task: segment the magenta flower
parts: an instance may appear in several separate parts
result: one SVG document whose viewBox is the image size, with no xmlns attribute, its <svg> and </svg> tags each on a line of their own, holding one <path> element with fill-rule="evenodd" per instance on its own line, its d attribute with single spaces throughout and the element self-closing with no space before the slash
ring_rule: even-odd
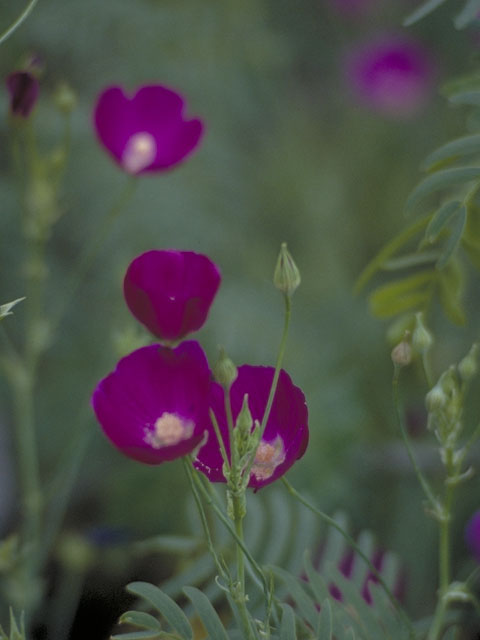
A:
<svg viewBox="0 0 480 640">
<path fill-rule="evenodd" d="M 419 43 L 399 36 L 383 36 L 375 40 L 362 44 L 350 52 L 346 62 L 345 71 L 347 81 L 355 97 L 366 106 L 386 116 L 394 118 L 407 118 L 417 113 L 426 102 L 430 94 L 434 74 L 429 55 Z"/>
<path fill-rule="evenodd" d="M 27 71 L 15 71 L 6 78 L 6 85 L 10 98 L 10 110 L 12 114 L 26 118 L 29 116 L 37 100 L 39 92 L 39 84 L 37 78 Z"/>
<path fill-rule="evenodd" d="M 140 88 L 130 99 L 121 87 L 113 86 L 106 89 L 99 95 L 94 114 L 94 122 L 98 138 L 117 163 L 128 173 L 136 175 L 164 171 L 178 164 L 194 151 L 198 145 L 204 129 L 202 121 L 198 119 L 188 120 L 184 118 L 184 99 L 175 91 L 160 85 L 147 85 Z"/>
<path fill-rule="evenodd" d="M 168 341 L 176 341 L 191 332 L 197 330 L 204 324 L 210 307 L 220 284 L 221 276 L 218 268 L 207 256 L 188 251 L 164 250 L 151 250 L 135 258 L 129 266 L 124 279 L 124 294 L 128 307 L 134 316 L 159 338 Z"/>
<path fill-rule="evenodd" d="M 308 442 L 308 412 L 303 392 L 293 384 L 287 373 L 281 370 L 274 399 L 263 437 L 258 447 L 248 486 L 258 489 L 271 483 L 287 472 L 297 459 L 304 455 Z M 238 368 L 238 377 L 229 389 L 234 423 L 240 411 L 245 394 L 248 394 L 249 406 L 253 421 L 262 421 L 274 373 L 273 367 L 243 365 Z M 209 425 L 207 442 L 199 451 L 194 462 L 195 467 L 202 472 L 213 482 L 226 482 L 222 470 L 223 462 L 217 439 L 213 427 Z M 224 390 L 219 384 L 213 383 L 210 406 L 216 416 L 229 456 L 228 428 L 224 405 Z"/>
<path fill-rule="evenodd" d="M 209 424 L 208 399 L 211 378 L 207 360 L 199 344 L 194 341 L 186 341 L 173 350 L 157 344 L 141 348 L 120 360 L 113 372 L 99 382 L 92 396 L 92 406 L 106 436 L 126 456 L 147 464 L 158 464 L 189 454 L 199 445 Z"/>
<path fill-rule="evenodd" d="M 465 540 L 470 551 L 474 557 L 477 562 L 480 563 L 480 511 L 476 511 L 467 524 L 465 531 Z"/>
</svg>

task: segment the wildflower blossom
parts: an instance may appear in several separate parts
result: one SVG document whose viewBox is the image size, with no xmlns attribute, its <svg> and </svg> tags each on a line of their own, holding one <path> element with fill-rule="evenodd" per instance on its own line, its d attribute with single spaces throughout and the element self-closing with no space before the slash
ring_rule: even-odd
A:
<svg viewBox="0 0 480 640">
<path fill-rule="evenodd" d="M 92 404 L 98 420 L 106 436 L 126 456 L 147 464 L 159 464 L 191 453 L 200 444 L 209 421 L 208 412 L 208 399 L 211 376 L 206 358 L 199 344 L 194 341 L 186 341 L 173 350 L 157 344 L 141 348 L 120 360 L 113 372 L 100 381 L 92 396 Z"/>
<path fill-rule="evenodd" d="M 471 518 L 468 523 L 465 530 L 465 539 L 468 547 L 470 551 L 474 557 L 476 561 L 480 563 L 480 511 L 476 511 Z"/>
<path fill-rule="evenodd" d="M 113 86 L 106 89 L 99 95 L 94 114 L 94 122 L 98 138 L 117 163 L 128 173 L 135 175 L 167 170 L 178 164 L 194 151 L 198 145 L 203 132 L 203 124 L 200 119 L 185 120 L 183 113 L 185 104 L 183 98 L 176 92 L 161 85 L 148 85 L 140 87 L 132 97 L 127 96 L 121 87 Z"/>
<path fill-rule="evenodd" d="M 29 116 L 37 100 L 39 92 L 39 84 L 37 79 L 33 74 L 26 71 L 15 71 L 6 78 L 6 85 L 10 98 L 10 110 L 12 114 L 26 118 Z"/>
<path fill-rule="evenodd" d="M 358 100 L 370 108 L 386 116 L 394 118 L 407 118 L 417 113 L 425 103 L 429 96 L 433 77 L 433 68 L 426 50 L 418 43 L 406 38 L 397 36 L 382 36 L 381 38 L 362 44 L 350 52 L 345 68 L 346 78 L 351 90 Z"/>
<path fill-rule="evenodd" d="M 308 413 L 303 392 L 293 384 L 287 373 L 281 370 L 274 399 L 264 433 L 258 447 L 254 463 L 252 467 L 248 486 L 257 489 L 269 484 L 287 472 L 297 459 L 303 455 L 308 443 Z M 274 373 L 273 367 L 243 365 L 238 368 L 238 376 L 230 388 L 230 398 L 234 423 L 241 410 L 245 394 L 248 394 L 249 407 L 254 424 L 262 421 L 266 406 Z M 209 425 L 207 442 L 198 452 L 194 465 L 213 482 L 226 482 L 222 469 L 223 461 L 213 426 Z M 229 455 L 228 428 L 224 405 L 224 390 L 219 384 L 213 383 L 210 406 L 215 415 Z"/>
<path fill-rule="evenodd" d="M 153 250 L 142 254 L 133 260 L 127 270 L 124 281 L 124 293 L 127 304 L 133 315 L 157 337 L 169 341 L 176 341 L 188 333 L 199 329 L 205 322 L 208 312 L 219 286 L 221 277 L 217 266 L 205 255 L 187 251 L 165 250 Z"/>
</svg>

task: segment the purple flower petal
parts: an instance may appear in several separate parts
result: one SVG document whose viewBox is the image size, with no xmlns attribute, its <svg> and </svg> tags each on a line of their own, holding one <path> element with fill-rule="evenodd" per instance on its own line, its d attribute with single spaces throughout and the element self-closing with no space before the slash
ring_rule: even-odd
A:
<svg viewBox="0 0 480 640">
<path fill-rule="evenodd" d="M 37 78 L 29 72 L 23 71 L 17 71 L 10 74 L 6 80 L 6 84 L 10 97 L 10 109 L 13 114 L 26 118 L 29 116 L 37 100 L 39 92 L 39 84 Z"/>
<path fill-rule="evenodd" d="M 135 258 L 129 266 L 124 279 L 124 293 L 127 304 L 133 315 L 155 335 L 163 340 L 176 341 L 189 333 L 199 329 L 204 324 L 210 307 L 220 284 L 221 277 L 218 268 L 207 256 L 187 251 L 163 250 L 151 250 Z"/>
<path fill-rule="evenodd" d="M 415 115 L 423 106 L 430 95 L 433 77 L 433 67 L 428 53 L 420 44 L 404 37 L 395 36 L 384 36 L 360 45 L 350 52 L 345 68 L 346 79 L 355 97 L 366 106 L 386 116 L 394 118 L 405 118 Z"/>
<path fill-rule="evenodd" d="M 480 511 L 476 511 L 467 524 L 465 531 L 465 540 L 468 547 L 477 562 L 480 563 Z"/>
<path fill-rule="evenodd" d="M 211 376 L 205 355 L 197 341 L 186 341 L 173 350 L 156 344 L 141 348 L 120 360 L 115 370 L 98 383 L 92 397 L 93 408 L 105 434 L 115 446 L 127 456 L 147 464 L 157 464 L 189 454 L 200 443 L 209 424 L 208 404 Z"/>
<path fill-rule="evenodd" d="M 305 452 L 308 441 L 308 413 L 303 392 L 293 384 L 287 373 L 281 370 L 274 399 L 263 437 L 260 443 L 248 486 L 257 489 L 269 484 L 285 473 Z M 238 368 L 238 376 L 230 390 L 230 396 L 234 423 L 242 407 L 244 395 L 248 394 L 249 406 L 253 421 L 262 421 L 274 373 L 274 367 L 244 365 Z M 213 427 L 209 425 L 207 442 L 200 450 L 194 463 L 197 469 L 201 471 L 213 482 L 225 482 L 222 470 L 223 462 Z M 228 429 L 224 406 L 223 390 L 216 382 L 212 387 L 210 405 L 217 419 L 229 456 Z"/>
<path fill-rule="evenodd" d="M 141 87 L 130 99 L 121 87 L 115 86 L 106 89 L 99 95 L 94 114 L 94 123 L 99 140 L 120 166 L 129 173 L 136 174 L 164 171 L 178 164 L 194 151 L 198 145 L 204 129 L 203 124 L 199 119 L 185 120 L 183 116 L 184 101 L 181 96 L 169 88 L 159 85 L 148 85 Z"/>
</svg>

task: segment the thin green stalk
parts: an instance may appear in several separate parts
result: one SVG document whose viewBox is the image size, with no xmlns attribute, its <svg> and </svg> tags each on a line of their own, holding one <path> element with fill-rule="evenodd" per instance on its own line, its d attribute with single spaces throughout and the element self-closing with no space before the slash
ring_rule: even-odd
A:
<svg viewBox="0 0 480 640">
<path fill-rule="evenodd" d="M 434 512 L 438 515 L 439 509 L 438 501 L 435 497 L 427 481 L 417 463 L 413 454 L 408 435 L 405 427 L 404 420 L 400 405 L 399 392 L 399 380 L 398 369 L 395 368 L 392 385 L 394 403 L 397 419 L 407 452 L 419 482 Z"/>
<path fill-rule="evenodd" d="M 17 29 L 26 19 L 32 11 L 36 4 L 38 0 L 30 0 L 30 1 L 22 12 L 18 17 L 0 36 L 0 45 L 11 36 Z"/>
<path fill-rule="evenodd" d="M 206 515 L 195 483 L 194 476 L 195 471 L 193 469 L 191 459 L 187 456 L 183 456 L 182 461 L 192 492 L 197 506 L 206 539 L 208 549 L 211 554 L 218 572 L 223 579 L 230 581 L 230 579 L 222 565 L 219 559 L 214 546 L 211 536 Z"/>
<path fill-rule="evenodd" d="M 283 475 L 282 481 L 288 492 L 313 513 L 322 519 L 325 523 L 334 528 L 342 535 L 347 542 L 364 561 L 375 576 L 398 613 L 408 628 L 412 639 L 416 637 L 410 621 L 403 611 L 397 600 L 379 572 L 368 557 L 349 534 L 332 518 L 313 505 L 296 490 Z"/>
<path fill-rule="evenodd" d="M 229 463 L 226 450 L 225 445 L 215 414 L 210 407 L 209 412 L 210 418 L 214 429 L 224 462 L 225 464 L 229 465 Z"/>
<path fill-rule="evenodd" d="M 94 240 L 81 257 L 76 270 L 73 274 L 68 287 L 68 291 L 64 300 L 59 309 L 55 318 L 52 323 L 52 334 L 61 322 L 67 309 L 83 280 L 103 246 L 105 241 L 120 213 L 131 199 L 136 189 L 138 182 L 134 176 L 129 176 L 119 196 L 107 212 L 94 236 Z"/>
<path fill-rule="evenodd" d="M 279 348 L 275 370 L 266 407 L 260 428 L 260 440 L 263 435 L 270 413 L 276 391 L 278 380 L 284 357 L 288 333 L 291 314 L 291 300 L 290 296 L 285 294 L 284 297 L 285 307 L 284 326 Z"/>
<path fill-rule="evenodd" d="M 212 508 L 216 514 L 232 536 L 241 547 L 252 568 L 262 583 L 265 593 L 268 594 L 269 587 L 265 576 L 260 566 L 253 557 L 242 539 L 239 538 L 235 529 L 230 519 L 223 511 L 221 507 L 217 504 L 218 498 L 214 493 L 210 484 L 207 489 L 203 484 L 199 474 L 195 473 L 193 477 L 198 488 L 206 501 Z"/>
</svg>

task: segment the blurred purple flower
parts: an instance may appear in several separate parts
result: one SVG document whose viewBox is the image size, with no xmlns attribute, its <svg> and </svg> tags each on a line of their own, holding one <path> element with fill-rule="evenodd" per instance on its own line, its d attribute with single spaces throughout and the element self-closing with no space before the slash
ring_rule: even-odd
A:
<svg viewBox="0 0 480 640">
<path fill-rule="evenodd" d="M 373 599 L 370 590 L 370 586 L 379 583 L 378 577 L 370 569 L 366 570 L 364 560 L 357 555 L 353 549 L 349 549 L 344 555 L 340 561 L 337 568 L 347 579 L 353 578 L 357 563 L 360 563 L 362 570 L 365 570 L 365 575 L 360 588 L 360 593 L 367 604 L 372 605 Z M 392 581 L 390 587 L 394 596 L 400 601 L 404 598 L 405 578 L 402 572 L 397 570 L 394 575 L 390 577 Z M 370 561 L 381 576 L 384 568 L 386 557 L 386 553 L 379 549 L 375 549 L 370 557 Z M 343 594 L 337 585 L 331 584 L 329 588 L 332 597 L 340 601 L 344 600 Z"/>
<path fill-rule="evenodd" d="M 37 78 L 27 71 L 15 71 L 6 78 L 6 84 L 10 97 L 10 110 L 12 114 L 26 118 L 29 116 L 37 100 L 39 92 L 39 84 Z"/>
<path fill-rule="evenodd" d="M 477 562 L 480 563 L 480 511 L 476 511 L 467 524 L 465 531 L 465 540 L 468 547 Z"/>
<path fill-rule="evenodd" d="M 269 484 L 287 472 L 297 459 L 304 455 L 308 442 L 308 412 L 303 392 L 293 384 L 287 373 L 281 370 L 274 399 L 263 437 L 258 447 L 248 486 L 257 489 Z M 253 421 L 262 421 L 274 373 L 273 367 L 243 365 L 238 368 L 238 375 L 230 390 L 230 397 L 234 423 L 242 407 L 244 395 L 248 394 L 249 407 Z M 213 482 L 226 482 L 222 471 L 223 461 L 215 433 L 211 424 L 208 427 L 208 440 L 199 451 L 194 462 L 195 467 L 202 472 Z M 228 440 L 228 429 L 225 411 L 223 387 L 213 382 L 212 387 L 210 406 L 215 415 L 227 449 L 227 455 L 231 455 Z"/>
<path fill-rule="evenodd" d="M 186 120 L 183 114 L 185 104 L 183 98 L 173 90 L 160 85 L 147 85 L 140 88 L 130 99 L 121 87 L 113 86 L 104 90 L 98 98 L 94 114 L 94 122 L 98 138 L 117 163 L 127 172 L 134 175 L 164 171 L 178 164 L 194 151 L 198 145 L 204 129 L 202 121 L 198 119 Z"/>
<path fill-rule="evenodd" d="M 147 464 L 158 464 L 189 454 L 200 444 L 209 423 L 208 402 L 211 377 L 205 354 L 196 341 L 186 341 L 173 350 L 157 344 L 141 348 L 120 360 L 113 372 L 99 382 L 92 396 L 92 406 L 106 436 L 126 456 Z"/>
<path fill-rule="evenodd" d="M 357 99 L 368 107 L 388 117 L 400 119 L 413 116 L 424 106 L 431 92 L 434 70 L 429 54 L 421 44 L 403 36 L 389 35 L 362 44 L 350 51 L 345 63 L 345 76 L 351 90 Z"/>
<path fill-rule="evenodd" d="M 129 266 L 124 279 L 124 293 L 127 304 L 133 315 L 161 340 L 176 341 L 191 332 L 197 330 L 204 324 L 210 307 L 220 284 L 221 277 L 218 267 L 205 255 L 187 251 L 165 250 L 151 250 L 135 258 Z"/>
</svg>

